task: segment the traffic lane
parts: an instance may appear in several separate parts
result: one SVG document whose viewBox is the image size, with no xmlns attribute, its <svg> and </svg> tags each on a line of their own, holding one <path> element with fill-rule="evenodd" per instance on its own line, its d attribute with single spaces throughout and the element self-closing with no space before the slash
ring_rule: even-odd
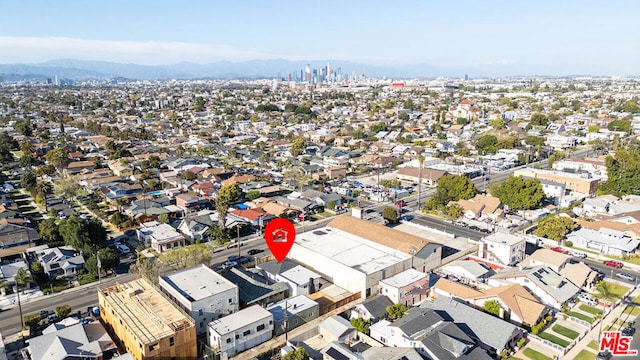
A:
<svg viewBox="0 0 640 360">
<path fill-rule="evenodd" d="M 433 228 L 445 232 L 454 234 L 460 237 L 465 237 L 474 240 L 479 240 L 484 237 L 488 235 L 482 232 L 473 230 L 468 228 L 445 222 L 446 221 L 431 218 L 421 215 L 416 215 L 412 221 L 413 222 L 420 225 Z"/>
<path fill-rule="evenodd" d="M 639 272 L 626 268 L 621 269 L 615 268 L 605 265 L 600 261 L 585 259 L 575 258 L 574 256 L 574 261 L 578 262 L 582 262 L 591 267 L 603 273 L 605 277 L 612 278 L 630 285 L 636 285 L 639 277 L 640 277 L 640 272 Z M 632 275 L 636 277 L 636 281 L 631 281 L 617 276 L 615 275 L 619 273 L 627 273 Z"/>
<path fill-rule="evenodd" d="M 629 348 L 631 350 L 636 350 L 640 355 L 640 326 L 639 322 L 640 316 L 637 316 L 634 320 L 635 322 L 633 327 L 635 330 L 635 332 L 632 338 Z M 625 359 L 627 360 L 631 358 L 628 356 L 613 356 L 612 359 L 621 360 Z M 637 358 L 639 357 L 634 357 Z"/>
<path fill-rule="evenodd" d="M 77 289 L 64 293 L 57 293 L 53 295 L 43 296 L 28 302 L 22 303 L 22 308 L 23 316 L 38 313 L 42 310 L 52 310 L 59 306 L 66 305 L 70 306 L 73 314 L 79 311 L 85 312 L 88 306 L 94 306 L 98 304 L 97 287 L 104 287 L 114 285 L 116 281 L 121 283 L 129 281 L 137 277 L 137 274 L 122 275 L 103 281 L 99 284 L 96 283 L 85 288 Z M 17 306 L 16 307 L 0 312 L 0 332 L 4 335 L 9 335 L 19 333 L 21 325 L 19 310 Z"/>
</svg>

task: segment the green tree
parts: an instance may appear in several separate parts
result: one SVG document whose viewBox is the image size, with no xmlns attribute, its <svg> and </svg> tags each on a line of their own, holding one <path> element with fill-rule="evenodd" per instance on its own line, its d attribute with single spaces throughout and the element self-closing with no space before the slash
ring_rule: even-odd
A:
<svg viewBox="0 0 640 360">
<path fill-rule="evenodd" d="M 406 112 L 400 112 L 398 115 L 398 119 L 405 121 L 410 119 L 410 117 L 408 113 Z"/>
<path fill-rule="evenodd" d="M 588 125 L 587 131 L 590 133 L 598 133 L 600 129 L 600 127 L 596 125 L 590 125 L 589 127 Z"/>
<path fill-rule="evenodd" d="M 286 168 L 283 172 L 283 178 L 286 182 L 290 184 L 296 188 L 301 190 L 303 186 L 307 185 L 311 180 L 311 176 L 305 173 L 303 169 L 299 166 L 294 166 L 296 167 L 292 167 Z"/>
<path fill-rule="evenodd" d="M 34 146 L 31 142 L 24 140 L 26 141 L 21 142 L 19 148 L 20 146 L 20 149 L 26 157 L 31 158 L 34 156 L 36 151 Z"/>
<path fill-rule="evenodd" d="M 73 214 L 71 217 L 60 222 L 59 228 L 60 234 L 66 245 L 70 246 L 79 251 L 83 251 L 87 255 L 94 255 L 98 248 L 102 246 L 107 236 L 106 230 L 96 220 L 84 221 Z"/>
<path fill-rule="evenodd" d="M 296 138 L 298 139 L 293 140 L 291 144 L 291 149 L 290 151 L 292 156 L 298 156 L 304 153 L 306 149 L 306 144 L 305 140 L 301 138 Z"/>
<path fill-rule="evenodd" d="M 382 217 L 386 222 L 394 224 L 398 222 L 398 213 L 396 208 L 391 206 L 387 206 L 383 209 L 382 213 Z"/>
<path fill-rule="evenodd" d="M 549 124 L 549 120 L 547 116 L 543 114 L 539 113 L 533 113 L 530 119 L 529 126 L 536 126 L 545 127 Z"/>
<path fill-rule="evenodd" d="M 292 351 L 288 353 L 282 357 L 282 360 L 309 360 L 310 358 L 305 348 L 301 346 L 298 346 L 295 351 Z"/>
<path fill-rule="evenodd" d="M 630 194 L 636 194 L 640 193 L 640 167 L 640 153 L 636 150 L 631 150 L 619 149 L 615 154 L 607 156 L 605 160 L 605 165 L 607 169 L 608 180 L 600 184 L 599 192 L 603 194 L 612 194 L 619 197 Z"/>
<path fill-rule="evenodd" d="M 549 156 L 547 160 L 548 166 L 551 167 L 555 162 L 563 159 L 566 157 L 566 153 L 562 151 L 556 151 L 549 155 Z"/>
<path fill-rule="evenodd" d="M 408 307 L 402 304 L 396 304 L 385 307 L 390 320 L 396 320 L 401 318 L 404 317 L 409 309 Z"/>
<path fill-rule="evenodd" d="M 65 149 L 63 148 L 57 147 L 51 150 L 46 153 L 45 158 L 47 162 L 55 166 L 56 169 L 60 171 L 66 167 L 70 162 L 70 160 Z"/>
<path fill-rule="evenodd" d="M 105 270 L 115 269 L 120 263 L 120 258 L 118 253 L 114 250 L 110 248 L 103 248 L 97 251 L 97 255 L 100 258 L 101 268 Z"/>
<path fill-rule="evenodd" d="M 64 241 L 59 232 L 58 226 L 54 218 L 50 218 L 42 220 L 38 223 L 39 233 L 40 238 L 51 248 L 60 246 L 64 245 Z"/>
<path fill-rule="evenodd" d="M 24 325 L 25 325 L 29 328 L 31 333 L 34 333 L 38 331 L 39 325 L 41 318 L 39 314 L 32 314 L 24 317 L 23 320 Z"/>
<path fill-rule="evenodd" d="M 564 236 L 575 229 L 575 224 L 571 218 L 564 216 L 557 216 L 549 216 L 541 220 L 538 224 L 537 228 L 534 232 L 535 235 L 553 240 L 559 241 L 566 237 Z"/>
<path fill-rule="evenodd" d="M 217 224 L 212 224 L 206 231 L 207 235 L 212 242 L 217 245 L 221 246 L 229 242 L 230 238 L 229 234 L 225 231 Z"/>
<path fill-rule="evenodd" d="M 464 213 L 462 208 L 456 203 L 446 207 L 446 212 L 448 216 L 455 219 L 461 217 Z"/>
<path fill-rule="evenodd" d="M 356 330 L 357 331 L 368 335 L 369 333 L 369 328 L 371 324 L 371 321 L 367 319 L 368 320 L 366 320 L 362 318 L 353 318 L 355 319 L 351 319 L 350 323 Z"/>
<path fill-rule="evenodd" d="M 539 136 L 532 136 L 530 135 L 525 137 L 525 144 L 539 148 L 545 145 L 545 141 L 546 141 L 545 137 Z"/>
<path fill-rule="evenodd" d="M 497 146 L 498 140 L 496 136 L 487 134 L 481 136 L 476 139 L 476 147 L 478 151 L 481 155 L 488 154 L 494 154 L 497 150 Z"/>
<path fill-rule="evenodd" d="M 457 201 L 461 199 L 469 199 L 474 197 L 478 193 L 474 185 L 467 176 L 446 174 L 439 179 L 437 183 L 436 194 L 435 192 L 434 199 L 435 203 L 441 205 L 446 205 L 453 201 Z"/>
<path fill-rule="evenodd" d="M 260 197 L 261 195 L 260 191 L 258 190 L 252 190 L 248 192 L 247 191 L 246 197 L 249 201 L 254 200 Z"/>
<path fill-rule="evenodd" d="M 502 203 L 513 210 L 533 209 L 539 207 L 544 200 L 545 196 L 541 183 L 539 179 L 531 179 L 520 176 L 512 176 L 502 183 L 495 183 L 489 187 L 491 194 L 499 198 Z"/>
<path fill-rule="evenodd" d="M 497 317 L 500 317 L 501 308 L 500 305 L 497 300 L 490 300 L 483 303 L 483 310 L 490 314 L 491 314 Z"/>
<path fill-rule="evenodd" d="M 381 131 L 386 131 L 387 129 L 386 124 L 383 122 L 379 122 L 372 124 L 369 129 L 373 134 L 376 134 Z"/>
<path fill-rule="evenodd" d="M 611 131 L 619 131 L 629 133 L 631 129 L 631 124 L 629 120 L 615 120 L 610 122 L 607 126 L 608 130 Z"/>
<path fill-rule="evenodd" d="M 57 318 L 59 319 L 63 319 L 67 317 L 71 312 L 71 307 L 68 305 L 63 305 L 55 307 L 54 312 Z"/>
<path fill-rule="evenodd" d="M 170 221 L 168 214 L 164 213 L 158 216 L 158 221 L 161 223 L 168 224 Z"/>
<path fill-rule="evenodd" d="M 501 119 L 497 118 L 489 121 L 488 125 L 494 128 L 495 129 L 501 129 L 505 127 L 506 123 Z"/>
<path fill-rule="evenodd" d="M 224 230 L 226 218 L 229 206 L 234 203 L 238 201 L 242 195 L 242 191 L 237 183 L 230 183 L 222 186 L 218 191 L 215 202 L 216 206 L 216 210 L 218 214 L 218 225 L 220 229 Z"/>
<path fill-rule="evenodd" d="M 33 131 L 33 127 L 30 120 L 28 119 L 22 119 L 17 121 L 14 125 L 14 129 L 23 135 L 28 137 L 32 135 Z"/>
<path fill-rule="evenodd" d="M 30 171 L 26 171 L 28 172 L 25 172 L 20 180 L 20 186 L 28 191 L 35 187 L 37 183 L 37 179 L 34 173 Z"/>
</svg>

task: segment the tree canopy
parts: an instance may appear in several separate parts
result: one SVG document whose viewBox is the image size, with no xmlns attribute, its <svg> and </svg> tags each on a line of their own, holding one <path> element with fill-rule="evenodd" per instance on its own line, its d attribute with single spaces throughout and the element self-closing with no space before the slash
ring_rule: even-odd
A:
<svg viewBox="0 0 640 360">
<path fill-rule="evenodd" d="M 607 156 L 605 160 L 605 165 L 607 169 L 608 180 L 600 184 L 599 191 L 603 194 L 612 194 L 619 197 L 630 194 L 640 194 L 640 168 L 640 151 L 620 149 L 616 154 Z"/>
<path fill-rule="evenodd" d="M 226 217 L 228 210 L 229 206 L 239 200 L 242 195 L 242 190 L 237 183 L 230 183 L 222 186 L 218 191 L 217 196 L 215 202 L 216 206 L 216 210 L 218 214 L 218 222 L 220 230 L 225 228 Z"/>
<path fill-rule="evenodd" d="M 395 304 L 386 307 L 386 310 L 390 319 L 392 320 L 396 320 L 401 318 L 404 317 L 409 308 L 403 304 Z"/>
<path fill-rule="evenodd" d="M 497 148 L 498 140 L 496 136 L 487 134 L 488 135 L 483 135 L 477 138 L 476 143 L 476 147 L 478 151 L 481 155 L 488 154 L 492 154 L 496 152 Z"/>
<path fill-rule="evenodd" d="M 553 240 L 559 241 L 563 239 L 565 235 L 574 230 L 576 226 L 572 219 L 567 216 L 550 216 L 543 219 L 538 223 L 538 227 L 534 232 L 535 235 Z"/>
<path fill-rule="evenodd" d="M 79 251 L 83 251 L 86 255 L 91 255 L 95 254 L 98 248 L 102 247 L 103 244 L 107 237 L 107 233 L 103 226 L 95 220 L 85 221 L 74 215 L 69 218 L 61 221 L 59 225 L 59 232 L 66 245 L 70 246 Z"/>
<path fill-rule="evenodd" d="M 398 221 L 398 213 L 396 208 L 391 206 L 387 206 L 383 209 L 382 214 L 382 216 L 387 222 L 392 223 L 397 223 Z"/>
<path fill-rule="evenodd" d="M 298 346 L 295 351 L 292 351 L 288 353 L 282 357 L 282 360 L 309 360 L 309 356 L 305 348 L 301 346 Z"/>
<path fill-rule="evenodd" d="M 621 119 L 622 120 L 616 120 L 612 121 L 607 125 L 607 129 L 610 131 L 619 131 L 629 133 L 631 129 L 631 124 L 629 120 L 625 120 Z"/>
<path fill-rule="evenodd" d="M 291 149 L 290 151 L 292 156 L 296 156 L 300 155 L 304 153 L 306 148 L 306 144 L 305 140 L 301 138 L 296 138 L 298 139 L 293 140 L 291 144 Z"/>
<path fill-rule="evenodd" d="M 475 186 L 468 177 L 461 175 L 455 175 L 447 174 L 438 179 L 436 191 L 434 197 L 434 201 L 440 205 L 446 205 L 452 201 L 457 201 L 461 199 L 469 199 L 474 197 L 477 193 Z"/>
<path fill-rule="evenodd" d="M 60 170 L 66 167 L 70 162 L 70 160 L 65 149 L 63 148 L 57 147 L 51 150 L 46 153 L 45 157 L 48 163 L 55 165 L 56 169 Z"/>
<path fill-rule="evenodd" d="M 545 197 L 543 189 L 539 179 L 534 179 L 524 178 L 521 176 L 512 176 L 502 183 L 496 183 L 491 186 L 490 189 L 491 194 L 499 198 L 502 203 L 511 209 L 516 210 L 533 209 L 539 207 L 542 203 Z"/>
</svg>

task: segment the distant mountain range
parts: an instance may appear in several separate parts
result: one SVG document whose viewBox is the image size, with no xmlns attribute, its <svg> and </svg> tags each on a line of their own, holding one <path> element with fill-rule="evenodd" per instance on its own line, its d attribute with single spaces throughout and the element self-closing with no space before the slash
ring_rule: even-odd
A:
<svg viewBox="0 0 640 360">
<path fill-rule="evenodd" d="M 308 63 L 313 70 L 326 66 L 327 61 L 292 61 L 280 59 L 235 62 L 223 61 L 206 64 L 184 62 L 171 65 L 150 65 L 128 64 L 99 61 L 88 61 L 68 59 L 62 59 L 35 64 L 0 64 L 0 81 L 54 78 L 76 80 L 124 78 L 135 80 L 190 79 L 229 79 L 286 77 L 288 73 L 300 72 Z M 354 73 L 358 75 L 363 74 L 369 77 L 408 78 L 463 77 L 467 74 L 472 77 L 484 77 L 526 75 L 534 75 L 517 66 L 500 64 L 464 68 L 458 67 L 441 67 L 424 64 L 397 66 L 376 66 L 346 61 L 330 60 L 333 69 L 341 68 L 343 77 L 347 77 Z M 549 69 L 538 73 L 552 75 L 558 73 Z"/>
</svg>

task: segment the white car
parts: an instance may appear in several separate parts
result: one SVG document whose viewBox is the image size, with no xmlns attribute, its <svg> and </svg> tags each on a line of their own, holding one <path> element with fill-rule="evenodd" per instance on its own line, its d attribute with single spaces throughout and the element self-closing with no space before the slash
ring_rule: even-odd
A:
<svg viewBox="0 0 640 360">
<path fill-rule="evenodd" d="M 591 306 L 593 306 L 597 305 L 597 301 L 589 295 L 586 293 L 582 292 L 577 295 L 577 299 Z"/>
<path fill-rule="evenodd" d="M 628 273 L 618 273 L 614 276 L 616 276 L 629 281 L 635 281 L 636 279 L 637 278 L 633 275 Z"/>
<path fill-rule="evenodd" d="M 587 258 L 587 254 L 583 252 L 577 251 L 573 251 L 572 253 L 571 251 L 571 256 L 583 259 Z"/>
</svg>

